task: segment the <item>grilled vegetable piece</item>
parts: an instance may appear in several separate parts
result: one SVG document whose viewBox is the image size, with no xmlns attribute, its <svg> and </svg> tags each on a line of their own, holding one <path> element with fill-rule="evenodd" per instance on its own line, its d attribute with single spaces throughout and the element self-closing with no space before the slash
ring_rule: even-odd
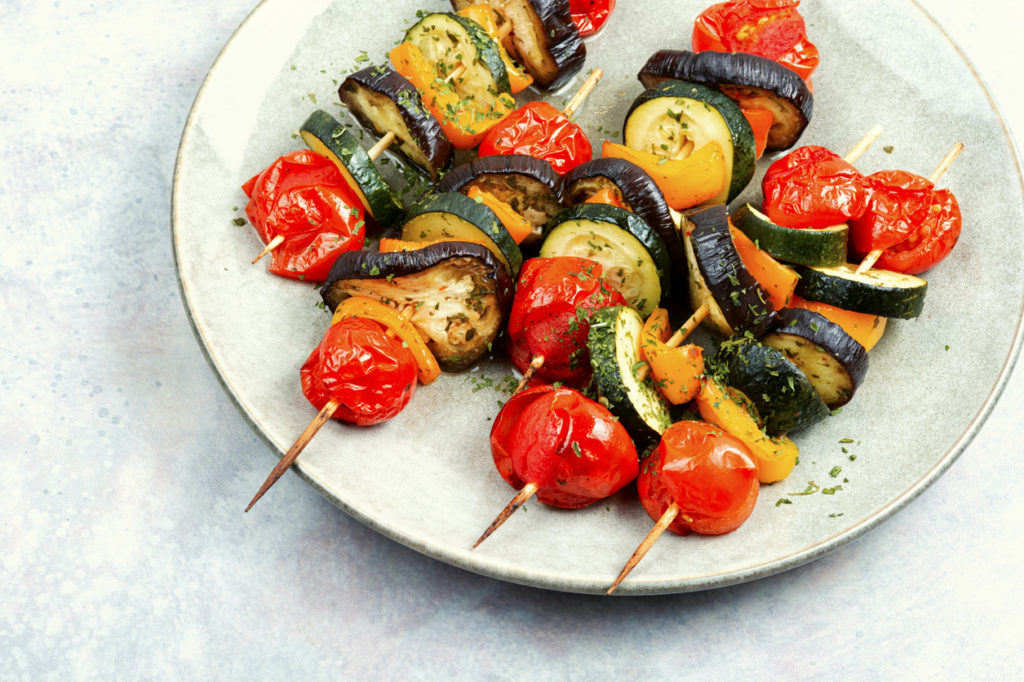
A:
<svg viewBox="0 0 1024 682">
<path fill-rule="evenodd" d="M 625 306 L 612 306 L 597 311 L 591 318 L 588 340 L 588 346 L 595 385 L 603 403 L 619 418 L 640 449 L 658 442 L 662 433 L 671 423 L 668 405 L 649 377 L 640 383 L 634 371 L 641 363 L 639 340 L 644 321 L 638 311 Z"/>
<path fill-rule="evenodd" d="M 661 50 L 652 55 L 637 76 L 646 88 L 666 80 L 681 80 L 699 83 L 717 88 L 734 100 L 744 109 L 768 109 L 773 115 L 773 122 L 768 135 L 766 151 L 786 150 L 794 145 L 808 124 L 813 114 L 813 96 L 806 84 L 795 72 L 770 59 L 753 54 L 710 51 L 697 52 L 670 50 Z"/>
<path fill-rule="evenodd" d="M 753 176 L 756 151 L 752 129 L 736 102 L 718 90 L 701 84 L 669 79 L 647 89 L 635 99 L 625 119 L 623 138 L 627 146 L 670 159 L 685 159 L 695 150 L 712 141 L 719 143 L 726 157 L 726 180 L 720 194 L 709 203 L 723 203 L 732 200 L 744 189 Z"/>
<path fill-rule="evenodd" d="M 550 164 L 540 159 L 523 155 L 497 155 L 482 157 L 456 167 L 442 178 L 436 188 L 437 193 L 456 192 L 467 193 L 472 186 L 496 196 L 533 224 L 534 230 L 527 242 L 539 240 L 544 226 L 563 209 L 562 179 L 553 170 Z"/>
<path fill-rule="evenodd" d="M 605 189 L 610 189 L 628 210 L 636 214 L 655 230 L 665 243 L 669 253 L 673 274 L 685 272 L 685 254 L 679 234 L 663 194 L 653 179 L 639 166 L 623 159 L 611 158 L 599 158 L 578 166 L 563 177 L 563 191 L 566 203 L 571 206 L 584 203 L 592 196 Z"/>
<path fill-rule="evenodd" d="M 804 309 L 795 308 L 781 310 L 776 325 L 761 338 L 762 342 L 779 350 L 805 374 L 831 410 L 848 403 L 866 373 L 868 365 L 868 354 L 864 347 L 856 341 L 839 326 L 820 314 Z"/>
<path fill-rule="evenodd" d="M 783 352 L 749 337 L 736 337 L 722 343 L 712 362 L 714 373 L 719 381 L 738 390 L 750 399 L 763 421 L 766 432 L 771 436 L 777 436 L 804 428 L 818 422 L 830 414 L 829 409 L 807 377 Z"/>
<path fill-rule="evenodd" d="M 534 77 L 535 85 L 544 90 L 553 90 L 562 86 L 583 67 L 586 56 L 586 49 L 576 26 L 572 20 L 568 0 L 452 0 L 452 6 L 458 10 L 483 1 L 493 7 L 499 18 L 499 29 L 507 22 L 513 27 L 503 43 L 507 51 Z"/>
<path fill-rule="evenodd" d="M 299 132 L 309 149 L 333 161 L 356 194 L 371 217 L 382 227 L 387 227 L 398 221 L 402 214 L 402 207 L 394 193 L 356 138 L 328 113 L 318 109 L 312 113 L 301 126 Z"/>
<path fill-rule="evenodd" d="M 779 260 L 791 263 L 810 266 L 835 266 L 846 262 L 847 246 L 849 229 L 846 223 L 830 227 L 798 229 L 781 226 L 774 223 L 748 202 L 737 209 L 731 217 L 734 225 L 743 232 L 762 249 Z"/>
<path fill-rule="evenodd" d="M 694 310 L 706 303 L 710 309 L 704 323 L 726 338 L 747 331 L 758 337 L 774 324 L 776 316 L 769 294 L 745 267 L 731 238 L 725 206 L 720 204 L 688 212 L 686 216 L 691 227 L 683 236 L 688 262 L 689 290 L 691 304 Z"/>
<path fill-rule="evenodd" d="M 508 74 L 496 44 L 477 23 L 453 13 L 431 13 L 424 16 L 406 32 L 404 40 L 417 46 L 429 62 L 433 64 L 438 77 L 445 79 L 458 68 L 465 67 L 464 71 L 450 81 L 456 92 L 463 98 L 471 98 L 492 108 L 499 94 L 510 92 Z"/>
<path fill-rule="evenodd" d="M 514 284 L 506 269 L 485 246 L 465 242 L 438 242 L 417 250 L 386 253 L 366 251 L 348 252 L 336 261 L 321 294 L 326 305 L 333 311 L 348 296 L 367 296 L 387 303 L 406 316 L 428 338 L 428 346 L 444 370 L 455 371 L 463 369 L 484 354 L 500 333 L 512 299 Z"/>
<path fill-rule="evenodd" d="M 670 281 L 669 276 L 670 264 L 667 249 L 658 234 L 640 218 L 629 211 L 605 204 L 582 204 L 564 210 L 551 221 L 545 229 L 544 238 L 540 251 L 541 257 L 571 256 L 587 258 L 601 263 L 604 269 L 604 279 L 625 298 L 626 302 L 646 317 L 659 303 L 663 293 L 669 291 Z"/>
<path fill-rule="evenodd" d="M 452 166 L 453 149 L 441 126 L 425 107 L 416 88 L 407 80 L 388 65 L 368 67 L 349 75 L 341 84 L 338 91 L 341 100 L 364 127 L 379 137 L 390 131 L 395 133 L 398 143 L 390 148 L 401 152 L 404 157 L 430 175 L 433 180 Z"/>
<path fill-rule="evenodd" d="M 522 265 L 522 253 L 515 241 L 493 211 L 485 205 L 456 192 L 442 194 L 429 195 L 410 208 L 401 227 L 402 239 L 415 242 L 426 242 L 444 239 L 456 239 L 482 243 L 488 247 L 514 277 Z"/>
<path fill-rule="evenodd" d="M 909 319 L 919 316 L 923 309 L 927 286 L 926 280 L 915 276 L 874 268 L 858 275 L 855 265 L 844 264 L 834 267 L 805 267 L 798 270 L 801 278 L 795 293 L 803 298 L 828 304 L 847 310 L 886 317 Z"/>
</svg>

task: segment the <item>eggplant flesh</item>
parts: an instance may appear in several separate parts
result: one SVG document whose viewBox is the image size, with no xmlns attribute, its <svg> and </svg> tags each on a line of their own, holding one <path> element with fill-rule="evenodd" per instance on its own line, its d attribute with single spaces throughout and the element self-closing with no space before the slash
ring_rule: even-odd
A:
<svg viewBox="0 0 1024 682">
<path fill-rule="evenodd" d="M 457 10 L 483 2 L 490 5 L 498 16 L 498 27 L 507 22 L 511 24 L 512 30 L 502 42 L 511 57 L 519 62 L 534 79 L 535 85 L 540 89 L 553 90 L 562 86 L 583 67 L 586 56 L 586 49 L 578 30 L 572 19 L 568 0 L 452 0 L 453 7 Z"/>
<path fill-rule="evenodd" d="M 706 51 L 697 53 L 677 50 L 661 50 L 650 57 L 638 74 L 638 78 L 647 88 L 665 80 L 684 80 L 716 87 L 744 108 L 763 108 L 772 112 L 774 121 L 768 135 L 766 151 L 786 150 L 794 145 L 811 119 L 813 112 L 813 96 L 806 84 L 796 73 L 772 60 L 752 54 Z"/>
<path fill-rule="evenodd" d="M 512 297 L 513 283 L 504 266 L 482 245 L 464 242 L 440 242 L 412 251 L 385 253 L 355 251 L 342 254 L 336 261 L 321 294 L 329 309 L 334 310 L 341 301 L 350 296 L 368 296 L 388 304 L 408 318 L 427 339 L 427 344 L 444 370 L 453 371 L 464 369 L 488 351 L 501 332 Z"/>
<path fill-rule="evenodd" d="M 865 376 L 868 365 L 868 354 L 862 345 L 852 338 L 839 326 L 818 313 L 803 309 L 785 309 L 780 312 L 776 325 L 762 338 L 762 342 L 779 350 L 804 373 L 830 409 L 840 407 L 849 401 Z"/>
<path fill-rule="evenodd" d="M 339 96 L 363 127 L 373 132 L 379 137 L 390 131 L 395 133 L 397 144 L 391 148 L 400 152 L 412 163 L 425 171 L 434 179 L 452 166 L 453 148 L 439 123 L 423 105 L 419 93 L 411 83 L 388 65 L 368 67 L 349 75 L 338 89 Z"/>
<path fill-rule="evenodd" d="M 744 266 L 732 240 L 725 205 L 719 204 L 689 212 L 685 215 L 693 227 L 684 237 L 689 267 L 690 299 L 694 309 L 707 302 L 710 314 L 706 318 L 707 325 L 722 335 L 728 337 L 748 331 L 756 337 L 765 333 L 778 319 L 767 292 Z"/>
</svg>

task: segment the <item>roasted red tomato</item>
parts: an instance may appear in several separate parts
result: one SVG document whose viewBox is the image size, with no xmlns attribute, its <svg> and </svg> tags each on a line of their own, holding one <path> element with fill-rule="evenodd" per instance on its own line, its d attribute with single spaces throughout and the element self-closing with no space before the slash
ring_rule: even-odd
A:
<svg viewBox="0 0 1024 682">
<path fill-rule="evenodd" d="M 873 250 L 885 249 L 904 240 L 916 230 L 916 226 L 925 218 L 930 209 L 933 190 L 933 184 L 925 178 L 903 171 L 880 171 L 865 177 L 864 181 L 868 196 L 867 208 L 862 215 L 849 221 L 851 246 L 854 252 L 865 254 Z"/>
<path fill-rule="evenodd" d="M 697 421 L 679 421 L 665 431 L 658 446 L 641 464 L 641 472 L 637 483 L 641 502 L 652 519 L 658 520 L 673 503 L 679 507 L 679 512 L 667 529 L 682 535 L 692 532 L 704 535 L 725 534 L 738 528 L 752 513 L 759 492 L 758 469 L 745 444 L 716 426 Z"/>
<path fill-rule="evenodd" d="M 243 185 L 242 189 L 249 198 L 245 212 L 265 245 L 280 235 L 285 240 L 272 251 L 270 271 L 281 276 L 318 282 L 326 280 L 331 266 L 341 252 L 362 248 L 365 237 L 365 223 L 361 204 L 333 162 L 310 151 L 300 150 L 283 156 Z"/>
<path fill-rule="evenodd" d="M 587 382 L 591 372 L 587 342 L 590 318 L 597 309 L 613 305 L 626 305 L 623 297 L 604 283 L 602 265 L 583 257 L 532 258 L 523 264 L 507 328 L 509 355 L 518 369 L 524 373 L 535 356 L 544 356 L 544 365 L 533 375 L 536 381 L 561 381 L 578 387 Z"/>
<path fill-rule="evenodd" d="M 381 324 L 368 318 L 351 317 L 343 319 L 329 327 L 319 345 L 310 355 L 300 371 L 302 391 L 311 404 L 319 411 L 331 400 L 340 404 L 333 416 L 338 419 L 363 426 L 379 423 L 397 415 L 411 399 L 417 385 L 417 367 L 412 353 L 397 339 L 388 333 Z"/>
<path fill-rule="evenodd" d="M 764 196 L 763 211 L 775 224 L 796 228 L 823 228 L 843 223 L 861 216 L 867 207 L 868 195 L 863 176 L 849 163 L 830 150 L 819 146 L 806 146 L 798 148 L 771 164 L 761 182 Z"/>
<path fill-rule="evenodd" d="M 615 7 L 616 0 L 570 0 L 569 4 L 572 18 L 582 36 L 586 37 L 594 34 L 601 30 L 607 21 Z"/>
<path fill-rule="evenodd" d="M 614 494 L 636 477 L 639 470 L 638 456 L 630 436 L 608 409 L 572 389 L 544 385 L 527 389 L 513 396 L 498 413 L 490 434 L 492 457 L 501 476 L 517 490 L 530 482 L 538 486 L 537 497 L 546 504 L 563 508 L 580 508 Z"/>
<path fill-rule="evenodd" d="M 592 146 L 584 131 L 553 106 L 545 102 L 537 101 L 528 103 L 515 111 L 488 131 L 479 148 L 479 155 L 521 154 L 547 160 L 556 172 L 563 174 L 592 159 Z"/>
<path fill-rule="evenodd" d="M 819 51 L 808 39 L 804 20 L 798 11 L 799 0 L 731 0 L 712 5 L 702 12 L 695 21 L 692 42 L 693 51 L 744 52 L 766 57 L 791 69 L 810 85 L 811 76 L 820 61 Z"/>
<path fill-rule="evenodd" d="M 952 192 L 946 189 L 933 191 L 929 209 L 914 231 L 904 240 L 884 250 L 876 263 L 877 267 L 909 274 L 918 274 L 930 269 L 949 254 L 959 239 L 962 225 L 962 218 L 958 202 Z"/>
</svg>

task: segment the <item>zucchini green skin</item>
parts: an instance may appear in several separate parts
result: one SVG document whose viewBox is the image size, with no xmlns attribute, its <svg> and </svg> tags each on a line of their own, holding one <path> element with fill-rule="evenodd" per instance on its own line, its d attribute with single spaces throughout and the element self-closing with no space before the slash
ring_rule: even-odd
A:
<svg viewBox="0 0 1024 682">
<path fill-rule="evenodd" d="M 495 43 L 480 25 L 455 13 L 441 12 L 427 14 L 406 32 L 404 41 L 416 44 L 424 49 L 424 53 L 428 54 L 425 41 L 432 41 L 430 26 L 438 21 L 453 22 L 461 29 L 477 54 L 464 56 L 465 62 L 479 62 L 490 72 L 494 82 L 494 97 L 499 93 L 510 93 L 510 87 L 508 73 Z"/>
<path fill-rule="evenodd" d="M 844 264 L 836 267 L 798 267 L 799 280 L 796 290 L 798 296 L 856 312 L 903 319 L 911 319 L 919 316 L 923 310 L 928 283 L 919 277 L 874 268 L 857 276 L 855 265 Z"/>
<path fill-rule="evenodd" d="M 731 216 L 733 224 L 744 233 L 762 249 L 777 259 L 785 262 L 809 266 L 836 266 L 846 262 L 849 229 L 846 224 L 820 229 L 798 229 L 781 226 L 774 223 L 750 204 L 746 203 L 738 208 Z"/>
<path fill-rule="evenodd" d="M 748 337 L 736 337 L 722 343 L 712 361 L 718 375 L 724 371 L 723 383 L 740 391 L 753 403 L 763 421 L 766 432 L 771 436 L 777 436 L 807 427 L 829 416 L 830 410 L 805 374 L 779 350 Z"/>
<path fill-rule="evenodd" d="M 421 220 L 428 219 L 429 214 L 448 214 L 461 223 L 474 227 L 480 233 L 479 238 L 488 242 L 488 246 L 503 262 L 514 277 L 518 273 L 523 261 L 522 251 L 491 209 L 459 192 L 429 195 L 418 202 L 408 210 L 401 229 L 403 238 L 412 241 L 426 241 L 442 238 L 472 239 L 467 235 L 434 230 L 428 233 L 421 231 Z"/>
<path fill-rule="evenodd" d="M 742 192 L 755 173 L 756 148 L 752 129 L 735 101 L 715 88 L 693 82 L 676 80 L 666 80 L 647 89 L 634 100 L 626 117 L 622 137 L 626 140 L 626 131 L 630 115 L 640 106 L 656 98 L 686 98 L 700 101 L 716 109 L 724 119 L 730 131 L 733 149 L 732 175 L 727 200 L 731 201 Z"/>
<path fill-rule="evenodd" d="M 660 289 L 659 300 L 644 302 L 642 313 L 647 314 L 660 303 L 660 298 L 670 291 L 670 281 L 671 262 L 667 247 L 658 233 L 637 215 L 617 207 L 604 204 L 582 204 L 564 209 L 544 227 L 544 241 L 541 246 L 541 255 L 547 257 L 562 255 L 580 255 L 559 253 L 551 248 L 549 243 L 560 226 L 571 221 L 591 221 L 608 224 L 622 230 L 637 240 L 649 255 L 658 274 Z"/>
<path fill-rule="evenodd" d="M 326 156 L 332 160 L 342 172 L 352 178 L 368 212 L 379 226 L 388 227 L 401 219 L 403 212 L 401 204 L 357 139 L 352 135 L 335 119 L 325 111 L 315 110 L 300 127 L 300 135 L 312 151 Z"/>
<path fill-rule="evenodd" d="M 657 443 L 665 429 L 672 424 L 669 406 L 648 376 L 642 383 L 637 381 L 634 368 L 640 363 L 639 336 L 644 322 L 637 311 L 624 305 L 599 309 L 592 317 L 588 334 L 588 347 L 593 374 L 593 380 L 601 399 L 621 422 L 633 438 L 639 450 Z"/>
</svg>

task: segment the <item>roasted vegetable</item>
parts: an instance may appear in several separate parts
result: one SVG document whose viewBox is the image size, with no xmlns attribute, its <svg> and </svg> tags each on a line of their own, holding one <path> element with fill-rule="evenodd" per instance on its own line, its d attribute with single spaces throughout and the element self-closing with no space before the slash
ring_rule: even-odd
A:
<svg viewBox="0 0 1024 682">
<path fill-rule="evenodd" d="M 854 265 L 843 264 L 835 267 L 800 268 L 798 272 L 801 278 L 796 290 L 797 294 L 804 298 L 825 303 L 846 310 L 880 316 L 910 319 L 919 316 L 923 309 L 927 287 L 926 280 L 910 275 L 874 268 L 858 274 Z"/>
</svg>

